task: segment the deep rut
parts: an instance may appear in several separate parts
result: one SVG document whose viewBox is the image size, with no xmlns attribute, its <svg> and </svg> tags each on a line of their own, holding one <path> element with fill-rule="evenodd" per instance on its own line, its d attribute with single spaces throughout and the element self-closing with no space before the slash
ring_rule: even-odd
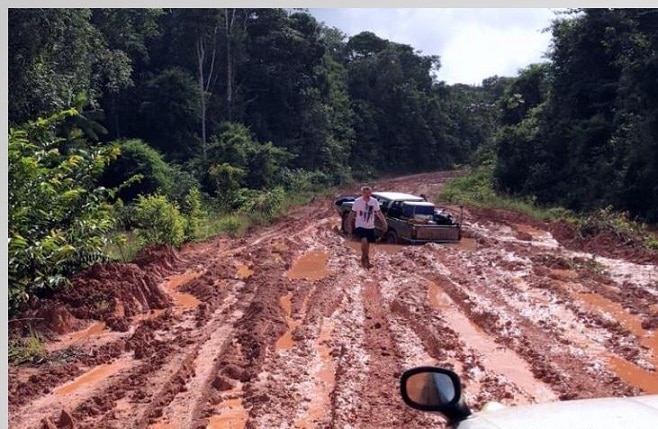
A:
<svg viewBox="0 0 658 429">
<path fill-rule="evenodd" d="M 358 246 L 337 232 L 339 221 L 328 199 L 317 199 L 269 227 L 251 232 L 238 240 L 221 238 L 186 246 L 164 271 L 177 273 L 157 285 L 170 301 L 170 307 L 131 317 L 128 329 L 112 332 L 104 322 L 61 337 L 62 341 L 49 344 L 51 360 L 45 365 L 10 369 L 11 428 L 56 427 L 63 410 L 78 428 L 172 429 L 177 428 L 363 428 L 444 427 L 440 417 L 411 410 L 398 397 L 398 377 L 404 369 L 424 363 L 452 368 L 462 376 L 467 401 L 476 410 L 491 400 L 510 405 L 595 396 L 630 395 L 657 392 L 658 271 L 654 265 L 612 257 L 600 258 L 561 246 L 551 233 L 552 227 L 505 212 L 466 211 L 464 240 L 459 245 L 374 246 L 370 272 L 358 265 Z M 451 174 L 432 173 L 382 181 L 376 187 L 436 195 Z M 132 267 L 130 277 L 146 283 L 135 290 L 154 292 L 152 285 Z"/>
</svg>

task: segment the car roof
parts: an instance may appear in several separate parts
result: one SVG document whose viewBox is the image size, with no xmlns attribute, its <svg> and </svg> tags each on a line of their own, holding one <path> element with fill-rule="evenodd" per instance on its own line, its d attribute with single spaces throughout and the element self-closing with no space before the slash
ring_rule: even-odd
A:
<svg viewBox="0 0 658 429">
<path fill-rule="evenodd" d="M 620 398 L 606 398 L 574 400 L 510 407 L 494 411 L 475 413 L 472 418 L 467 419 L 459 425 L 460 429 L 606 429 L 616 429 L 620 428 L 635 429 L 655 429 L 658 421 L 658 395 L 643 396 Z"/>
<path fill-rule="evenodd" d="M 423 198 L 412 194 L 396 192 L 373 192 L 372 195 L 376 197 L 381 197 L 390 200 L 400 200 L 419 201 L 423 201 Z"/>
<path fill-rule="evenodd" d="M 424 201 L 404 201 L 403 203 L 404 205 L 419 206 L 425 206 L 434 207 L 434 204 L 430 202 Z"/>
</svg>

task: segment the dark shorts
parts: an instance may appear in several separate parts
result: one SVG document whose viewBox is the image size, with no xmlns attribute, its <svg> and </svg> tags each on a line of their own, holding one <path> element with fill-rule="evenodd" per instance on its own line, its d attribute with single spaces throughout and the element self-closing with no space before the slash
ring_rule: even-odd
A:
<svg viewBox="0 0 658 429">
<path fill-rule="evenodd" d="M 371 229 L 363 228 L 360 227 L 355 229 L 355 234 L 360 240 L 364 238 L 365 238 L 370 242 L 374 242 L 376 239 L 375 233 L 375 229 Z"/>
</svg>

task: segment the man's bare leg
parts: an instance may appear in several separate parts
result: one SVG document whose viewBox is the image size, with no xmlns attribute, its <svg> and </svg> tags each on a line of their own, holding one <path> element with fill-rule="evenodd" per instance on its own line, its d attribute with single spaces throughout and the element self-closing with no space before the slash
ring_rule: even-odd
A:
<svg viewBox="0 0 658 429">
<path fill-rule="evenodd" d="M 368 238 L 362 238 L 361 241 L 361 249 L 362 253 L 361 260 L 361 265 L 365 268 L 367 268 L 368 261 L 369 243 L 367 239 Z"/>
</svg>

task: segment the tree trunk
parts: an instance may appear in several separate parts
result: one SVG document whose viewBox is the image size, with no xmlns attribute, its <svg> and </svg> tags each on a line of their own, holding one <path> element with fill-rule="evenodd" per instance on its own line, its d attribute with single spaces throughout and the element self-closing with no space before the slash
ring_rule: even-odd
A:
<svg viewBox="0 0 658 429">
<path fill-rule="evenodd" d="M 205 83 L 203 66 L 205 55 L 205 49 L 202 35 L 198 40 L 196 45 L 196 49 L 198 64 L 198 76 L 200 95 L 201 132 L 202 142 L 202 152 L 204 163 L 207 159 L 206 148 L 206 111 L 205 88 Z"/>
<path fill-rule="evenodd" d="M 231 35 L 235 17 L 236 9 L 233 9 L 231 18 L 229 22 L 229 9 L 225 9 L 225 21 L 226 49 L 227 81 L 226 96 L 228 116 L 229 121 L 233 121 L 233 64 L 231 52 Z"/>
</svg>

